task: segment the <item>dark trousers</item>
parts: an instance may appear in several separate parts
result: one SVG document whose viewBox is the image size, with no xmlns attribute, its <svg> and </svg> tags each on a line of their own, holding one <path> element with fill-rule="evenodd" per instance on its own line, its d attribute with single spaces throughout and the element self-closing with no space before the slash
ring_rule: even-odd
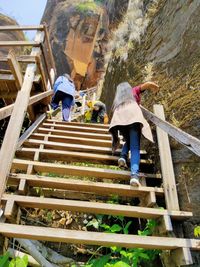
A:
<svg viewBox="0 0 200 267">
<path fill-rule="evenodd" d="M 63 121 L 67 121 L 69 120 L 70 110 L 73 103 L 73 98 L 72 96 L 68 94 L 58 90 L 55 94 L 52 99 L 51 105 L 54 110 L 59 107 L 59 102 L 62 101 L 62 111 Z"/>
</svg>

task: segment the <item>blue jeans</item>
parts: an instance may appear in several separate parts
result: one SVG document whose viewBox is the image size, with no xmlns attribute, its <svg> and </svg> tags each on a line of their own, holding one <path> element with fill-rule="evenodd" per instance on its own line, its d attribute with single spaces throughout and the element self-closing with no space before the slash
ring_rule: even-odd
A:
<svg viewBox="0 0 200 267">
<path fill-rule="evenodd" d="M 53 97 L 52 99 L 51 106 L 54 110 L 58 108 L 60 100 L 61 102 L 62 100 L 62 111 L 63 121 L 68 121 L 69 119 L 69 118 L 71 107 L 73 103 L 73 97 L 70 95 L 61 91 L 57 91 Z"/>
<path fill-rule="evenodd" d="M 125 140 L 125 142 L 122 149 L 121 156 L 123 158 L 127 161 L 129 149 L 131 152 L 131 158 L 130 162 L 131 166 L 131 175 L 136 174 L 138 174 L 139 170 L 140 158 L 140 142 L 141 130 L 140 123 L 134 123 L 133 125 L 127 126 L 121 128 L 120 131 L 123 136 Z"/>
</svg>

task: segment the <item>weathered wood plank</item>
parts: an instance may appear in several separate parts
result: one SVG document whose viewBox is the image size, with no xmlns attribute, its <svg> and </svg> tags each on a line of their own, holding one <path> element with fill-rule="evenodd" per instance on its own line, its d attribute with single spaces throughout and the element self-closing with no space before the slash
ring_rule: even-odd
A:
<svg viewBox="0 0 200 267">
<path fill-rule="evenodd" d="M 46 114 L 41 114 L 43 115 L 40 115 L 36 121 L 25 131 L 23 135 L 19 138 L 18 143 L 16 148 L 18 149 L 27 139 L 38 127 L 45 119 L 46 118 Z"/>
<path fill-rule="evenodd" d="M 35 57 L 28 55 L 19 55 L 21 56 L 16 56 L 17 61 L 21 63 L 35 63 Z M 0 62 L 8 62 L 8 57 L 6 56 L 0 56 Z"/>
<path fill-rule="evenodd" d="M 1 148 L 0 153 L 0 163 L 1 161 L 0 170 L 0 200 L 5 188 L 8 174 L 9 174 L 15 152 L 17 146 L 18 140 L 26 111 L 28 106 L 30 95 L 31 90 L 34 79 L 36 68 L 36 64 L 29 64 L 27 67 L 22 87 L 17 96 L 14 106 L 12 114 L 4 138 Z M 44 35 L 42 32 L 38 32 L 35 37 L 35 41 L 39 43 L 44 40 Z M 33 48 L 30 56 L 35 56 L 38 52 L 40 48 Z"/>
<path fill-rule="evenodd" d="M 76 166 L 60 164 L 41 162 L 28 161 L 26 160 L 14 159 L 13 161 L 12 168 L 15 169 L 20 169 L 26 171 L 27 167 L 29 164 L 33 164 L 34 168 L 35 171 L 41 173 L 41 172 L 46 173 L 53 173 L 61 175 L 68 175 L 84 177 L 94 177 L 117 180 L 129 180 L 130 178 L 130 172 L 126 171 L 117 170 L 101 168 L 97 168 L 82 166 Z M 161 176 L 158 174 L 147 174 L 145 173 L 146 178 L 155 178 L 160 180 Z"/>
<path fill-rule="evenodd" d="M 79 126 L 73 125 L 68 125 L 56 124 L 55 127 L 55 129 L 71 131 L 77 131 L 93 133 L 107 134 L 108 135 L 109 133 L 107 129 L 98 128 L 88 127 Z M 47 128 L 53 125 L 50 123 L 43 123 L 43 127 L 47 127 Z"/>
<path fill-rule="evenodd" d="M 179 206 L 178 197 L 175 178 L 170 147 L 168 135 L 166 132 L 157 126 L 156 128 L 159 150 L 161 165 L 163 181 L 163 183 L 165 194 L 166 205 L 169 210 L 180 210 Z M 154 105 L 154 111 L 157 117 L 161 118 L 164 122 L 165 118 L 163 107 L 162 105 Z"/>
<path fill-rule="evenodd" d="M 70 230 L 54 228 L 19 225 L 9 224 L 0 224 L 0 231 L 4 236 L 11 237 L 31 239 L 36 240 L 58 242 L 62 242 L 76 244 L 85 244 L 107 246 L 107 247 L 114 246 L 132 248 L 156 249 L 167 250 L 171 250 L 184 247 L 189 248 L 193 250 L 200 250 L 199 240 L 192 239 L 188 239 L 165 237 L 161 237 L 143 236 L 133 235 L 115 234 L 103 233 L 84 231 Z"/>
<path fill-rule="evenodd" d="M 107 148 L 111 147 L 111 141 L 105 140 L 94 139 L 77 137 L 70 136 L 56 135 L 53 134 L 49 135 L 49 141 L 65 143 L 77 144 L 90 145 L 96 146 L 107 147 Z M 46 134 L 44 133 L 34 133 L 31 135 L 31 139 L 33 139 L 42 140 L 43 138 Z M 146 153 L 143 149 L 142 152 L 142 154 L 144 154 Z"/>
<path fill-rule="evenodd" d="M 143 197 L 147 195 L 152 192 L 158 196 L 164 196 L 164 192 L 162 188 L 146 187 L 140 186 L 142 187 L 132 187 L 129 185 L 117 184 L 101 182 L 84 181 L 75 179 L 70 179 L 55 177 L 51 177 L 35 175 L 21 174 L 11 174 L 9 177 L 8 184 L 13 184 L 18 185 L 21 180 L 25 180 L 29 186 L 36 187 L 50 188 L 54 189 L 71 190 L 75 191 L 84 192 L 96 193 L 102 195 L 109 195 L 113 194 L 121 196 L 134 197 Z"/>
<path fill-rule="evenodd" d="M 111 140 L 111 136 L 107 134 L 100 134 L 94 133 L 73 131 L 69 131 L 65 130 L 66 131 L 60 130 L 55 129 L 51 131 L 56 135 L 61 135 L 65 136 L 82 137 L 94 139 L 105 140 Z M 42 125 L 38 130 L 39 133 L 45 133 L 49 131 L 50 127 L 46 128 Z"/>
<path fill-rule="evenodd" d="M 44 25 L 27 25 L 23 26 L 19 25 L 10 25 L 8 26 L 0 26 L 0 31 L 17 31 L 21 30 L 19 31 L 24 30 L 42 30 L 44 29 Z"/>
<path fill-rule="evenodd" d="M 25 114 L 28 104 L 33 81 L 36 68 L 35 64 L 30 64 L 27 68 L 25 76 L 23 85 L 17 96 L 16 101 L 14 105 L 13 111 L 7 129 L 2 145 L 0 152 L 0 163 L 1 161 L 0 170 L 0 178 L 1 176 L 0 185 L 0 199 L 5 188 L 7 175 L 9 173 L 12 162 L 20 133 Z"/>
<path fill-rule="evenodd" d="M 175 139 L 180 143 L 185 146 L 194 153 L 199 156 L 200 156 L 200 140 L 193 136 L 185 132 L 171 124 L 165 121 L 158 117 L 154 114 L 143 107 L 141 107 L 144 114 L 147 119 L 151 121 L 157 126 L 163 130 L 168 134 Z"/>
<path fill-rule="evenodd" d="M 94 202 L 83 201 L 69 200 L 58 199 L 46 198 L 34 197 L 15 195 L 3 194 L 2 199 L 4 201 L 8 201 L 10 200 L 15 201 L 18 206 L 23 207 L 30 208 L 51 209 L 62 210 L 83 212 L 99 214 L 123 216 L 138 218 L 155 219 L 161 217 L 165 215 L 170 216 L 175 220 L 184 220 L 193 216 L 191 212 L 166 210 L 134 206 L 121 205 L 117 204 L 102 203 Z"/>
<path fill-rule="evenodd" d="M 40 43 L 39 42 L 31 41 L 0 41 L 0 47 L 7 47 L 22 46 L 26 46 L 39 47 L 40 45 Z"/>
<path fill-rule="evenodd" d="M 69 125 L 81 126 L 86 127 L 98 128 L 109 129 L 109 125 L 105 124 L 95 123 L 89 123 L 73 122 L 67 122 L 59 120 L 51 119 L 47 119 L 47 122 L 50 123 L 55 122 L 56 124 Z"/>
<path fill-rule="evenodd" d="M 40 93 L 31 97 L 30 97 L 28 106 L 32 105 L 52 95 L 53 93 L 52 91 L 48 91 L 46 92 Z M 11 115 L 14 107 L 14 104 L 10 104 L 12 105 L 9 105 L 0 109 L 0 120 L 1 120 Z"/>
<path fill-rule="evenodd" d="M 99 163 L 107 165 L 117 165 L 118 157 L 116 156 L 98 154 L 82 152 L 65 151 L 61 150 L 47 149 L 27 148 L 22 147 L 20 150 L 16 151 L 16 155 L 21 158 L 30 159 L 32 159 L 35 152 L 39 150 L 40 155 L 40 159 L 49 160 L 49 159 L 70 162 L 79 162 L 86 161 L 95 163 Z M 150 160 L 141 159 L 140 162 L 140 166 L 142 165 L 146 165 L 150 166 L 154 163 Z"/>
<path fill-rule="evenodd" d="M 19 91 L 21 89 L 23 82 L 23 76 L 20 65 L 19 64 L 16 58 L 14 51 L 10 51 L 7 58 L 8 59 L 8 63 L 12 72 L 13 76 L 14 76 L 16 85 Z"/>
</svg>

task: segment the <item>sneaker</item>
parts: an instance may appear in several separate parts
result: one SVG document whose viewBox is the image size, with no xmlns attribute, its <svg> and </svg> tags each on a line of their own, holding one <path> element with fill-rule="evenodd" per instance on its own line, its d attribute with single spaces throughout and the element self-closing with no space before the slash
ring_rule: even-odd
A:
<svg viewBox="0 0 200 267">
<path fill-rule="evenodd" d="M 141 185 L 139 181 L 139 178 L 137 174 L 133 174 L 135 175 L 131 175 L 130 184 L 131 186 L 138 187 Z"/>
<path fill-rule="evenodd" d="M 127 164 L 125 159 L 123 158 L 119 158 L 118 161 L 118 166 L 121 168 L 127 168 Z"/>
</svg>

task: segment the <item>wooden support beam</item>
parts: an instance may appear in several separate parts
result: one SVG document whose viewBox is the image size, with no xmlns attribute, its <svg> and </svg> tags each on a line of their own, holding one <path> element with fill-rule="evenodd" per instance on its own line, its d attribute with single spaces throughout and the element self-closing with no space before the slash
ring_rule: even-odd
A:
<svg viewBox="0 0 200 267">
<path fill-rule="evenodd" d="M 18 190 L 18 193 L 21 195 L 26 195 L 28 191 L 28 186 L 26 180 L 27 179 L 20 179 Z"/>
<path fill-rule="evenodd" d="M 36 62 L 39 70 L 40 75 L 41 73 L 41 78 L 43 86 L 43 91 L 47 91 L 47 83 L 45 74 L 43 66 L 41 61 L 41 57 L 38 55 L 34 58 L 36 58 Z"/>
<path fill-rule="evenodd" d="M 169 214 L 165 214 L 165 215 L 161 217 L 158 219 L 157 220 L 157 226 L 155 232 L 159 234 L 157 235 L 165 235 L 173 232 L 173 228 L 170 215 Z"/>
<path fill-rule="evenodd" d="M 104 246 L 108 247 L 113 246 L 132 248 L 156 249 L 167 250 L 173 250 L 179 248 L 185 247 L 194 250 L 200 250 L 199 240 L 191 239 L 174 238 L 164 237 L 141 236 L 135 235 L 113 234 L 84 231 L 70 230 L 54 228 L 44 227 L 30 226 L 9 224 L 3 223 L 5 224 L 0 224 L 0 233 L 5 236 L 9 237 L 24 238 L 28 239 L 45 241 L 58 242 L 62 242 L 76 244 L 86 244 Z"/>
<path fill-rule="evenodd" d="M 26 171 L 29 164 L 33 164 L 34 166 L 35 171 L 41 173 L 52 173 L 60 175 L 64 175 L 86 177 L 98 177 L 98 179 L 103 178 L 101 179 L 124 180 L 130 181 L 130 172 L 126 171 L 100 168 L 96 168 L 83 166 L 76 166 L 60 164 L 51 163 L 43 162 L 38 162 L 23 160 L 18 159 L 14 159 L 12 165 L 12 169 L 22 170 Z M 146 178 L 148 179 L 152 178 L 160 180 L 161 176 L 158 174 L 147 174 L 145 173 Z"/>
<path fill-rule="evenodd" d="M 13 75 L 12 75 L 10 70 L 3 70 L 3 72 L 7 72 L 8 73 L 4 73 L 0 75 L 0 82 L 14 82 L 15 80 Z M 34 83 L 39 83 L 40 81 L 40 77 L 41 79 L 40 75 L 36 75 L 34 79 Z M 1 69 L 0 71 L 1 73 Z"/>
<path fill-rule="evenodd" d="M 21 63 L 35 63 L 35 57 L 28 55 L 19 55 L 21 56 L 16 56 L 16 60 Z M 0 56 L 0 62 L 8 62 L 8 57 L 6 56 Z"/>
<path fill-rule="evenodd" d="M 15 201 L 11 199 L 10 199 L 7 201 L 6 202 L 4 213 L 5 218 L 9 220 L 10 222 L 14 222 L 16 221 L 15 217 L 17 213 L 18 209 Z"/>
<path fill-rule="evenodd" d="M 81 180 L 70 179 L 55 177 L 50 177 L 38 175 L 18 174 L 10 174 L 8 181 L 8 185 L 18 185 L 21 180 L 25 180 L 28 185 L 32 187 L 39 187 L 53 189 L 58 189 L 76 191 L 81 192 L 94 193 L 98 195 L 113 195 L 113 194 L 121 196 L 130 197 L 144 197 L 152 193 L 160 197 L 164 196 L 164 192 L 162 188 L 146 187 L 140 186 L 142 187 L 132 187 L 129 185 L 117 184 L 102 182 L 83 181 Z M 33 166 L 34 168 L 34 163 Z"/>
<path fill-rule="evenodd" d="M 8 26 L 0 26 L 0 31 L 14 31 L 29 30 L 42 30 L 44 29 L 44 25 L 27 25 L 23 26 L 19 25 L 10 25 Z"/>
<path fill-rule="evenodd" d="M 20 90 L 22 86 L 23 82 L 23 76 L 20 65 L 19 64 L 16 58 L 14 51 L 11 50 L 9 53 L 7 59 L 8 57 L 8 63 L 12 72 L 13 76 L 14 76 L 16 85 L 18 90 Z"/>
<path fill-rule="evenodd" d="M 42 116 L 41 114 L 39 118 L 38 116 L 38 119 L 26 130 L 23 135 L 19 138 L 17 146 L 17 148 L 18 150 L 21 145 L 22 147 L 22 145 L 28 138 L 39 126 L 45 119 L 46 118 L 46 114 L 42 114 Z"/>
<path fill-rule="evenodd" d="M 46 45 L 47 46 L 46 49 L 47 53 L 48 53 L 51 64 L 51 68 L 53 68 L 55 75 L 56 73 L 56 68 L 54 59 L 52 50 L 50 42 L 49 33 L 47 27 L 47 26 L 48 25 L 44 24 L 45 37 Z M 53 83 L 53 80 L 52 81 Z"/>
<path fill-rule="evenodd" d="M 150 120 L 157 126 L 176 140 L 181 144 L 185 146 L 194 153 L 199 156 L 200 156 L 200 140 L 197 138 L 185 132 L 173 125 L 160 118 L 154 114 L 143 107 L 141 107 L 144 114 L 146 118 Z M 155 105 L 158 106 L 160 105 Z"/>
<path fill-rule="evenodd" d="M 173 261 L 176 265 L 177 266 L 181 266 L 192 265 L 193 263 L 191 252 L 189 248 L 187 247 L 181 247 L 183 248 L 178 248 L 174 250 L 171 251 L 171 257 Z"/>
<path fill-rule="evenodd" d="M 53 91 L 45 91 L 47 92 L 40 93 L 31 97 L 30 97 L 29 101 L 28 106 L 32 105 L 50 96 L 53 94 Z M 13 104 L 6 106 L 0 109 L 0 120 L 5 119 L 3 118 L 9 117 L 12 113 L 14 106 L 14 104 Z"/>
<path fill-rule="evenodd" d="M 103 203 L 84 201 L 69 200 L 46 198 L 34 197 L 15 195 L 3 194 L 2 200 L 5 201 L 11 200 L 16 202 L 18 206 L 22 207 L 31 208 L 35 208 L 57 210 L 61 210 L 81 212 L 100 214 L 111 215 L 124 216 L 138 218 L 153 219 L 157 219 L 163 216 L 169 216 L 175 220 L 184 220 L 192 217 L 192 213 L 183 211 L 170 211 L 158 209 L 142 207 L 114 204 Z"/>
<path fill-rule="evenodd" d="M 161 165 L 163 181 L 163 184 L 165 193 L 165 197 L 167 209 L 172 210 L 180 210 L 179 206 L 178 197 L 175 178 L 170 147 L 168 135 L 166 132 L 157 126 L 156 128 L 158 141 L 159 150 Z M 164 110 L 162 105 L 154 105 L 154 111 L 155 115 L 165 121 L 165 119 Z"/>
</svg>

